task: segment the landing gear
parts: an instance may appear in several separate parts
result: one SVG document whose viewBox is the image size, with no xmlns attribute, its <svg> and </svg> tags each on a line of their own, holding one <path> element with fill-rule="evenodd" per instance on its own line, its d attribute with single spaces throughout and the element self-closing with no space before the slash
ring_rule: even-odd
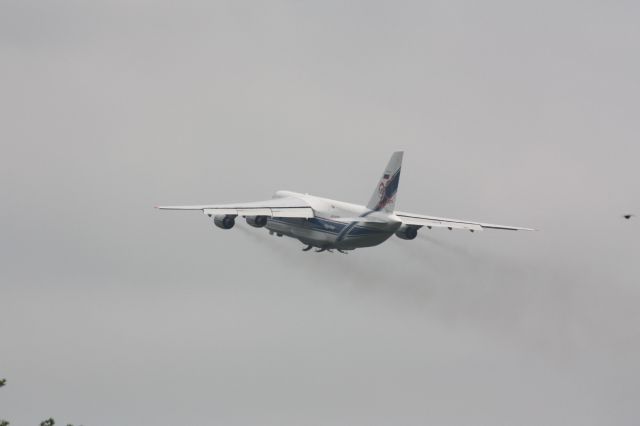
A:
<svg viewBox="0 0 640 426">
<path fill-rule="evenodd" d="M 326 252 L 334 253 L 333 248 L 325 247 L 317 247 L 314 251 L 318 253 L 328 251 Z M 315 247 L 311 245 L 307 245 L 306 247 L 301 250 L 306 252 L 311 250 L 311 249 Z M 340 249 L 335 249 L 339 252 L 343 254 L 348 254 L 348 252 L 344 250 Z"/>
<path fill-rule="evenodd" d="M 318 252 L 322 252 L 327 251 L 331 253 L 333 253 L 333 250 L 325 247 L 321 248 L 319 248 L 314 251 Z"/>
</svg>

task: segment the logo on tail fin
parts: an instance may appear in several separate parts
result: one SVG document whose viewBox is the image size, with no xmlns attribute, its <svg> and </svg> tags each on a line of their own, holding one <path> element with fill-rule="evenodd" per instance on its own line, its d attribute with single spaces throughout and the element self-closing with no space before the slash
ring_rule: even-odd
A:
<svg viewBox="0 0 640 426">
<path fill-rule="evenodd" d="M 399 181 L 403 152 L 399 151 L 393 153 L 383 173 L 376 186 L 367 206 L 370 211 L 378 211 L 383 210 L 386 212 L 393 212 L 395 204 Z"/>
<path fill-rule="evenodd" d="M 393 176 L 394 177 L 389 178 L 390 174 L 384 174 L 383 178 L 379 186 L 378 191 L 380 195 L 380 199 L 373 210 L 381 210 L 390 203 L 394 202 L 398 187 L 400 172 L 399 168 Z"/>
</svg>

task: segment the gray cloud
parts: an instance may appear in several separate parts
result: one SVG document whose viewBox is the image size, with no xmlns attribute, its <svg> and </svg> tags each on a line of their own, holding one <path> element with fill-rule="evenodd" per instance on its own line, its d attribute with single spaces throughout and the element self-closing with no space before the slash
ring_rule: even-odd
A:
<svg viewBox="0 0 640 426">
<path fill-rule="evenodd" d="M 635 2 L 482 2 L 406 2 L 401 5 L 372 2 L 281 2 L 248 5 L 235 2 L 59 2 L 5 1 L 0 7 L 0 131 L 1 259 L 0 375 L 10 380 L 0 396 L 0 414 L 16 424 L 28 424 L 52 416 L 62 422 L 129 425 L 218 423 L 223 424 L 637 424 L 638 375 L 638 221 L 621 221 L 620 214 L 640 210 L 637 133 L 639 108 L 638 7 Z M 540 233 L 462 233 L 434 230 L 413 241 L 392 240 L 385 245 L 344 256 L 300 252 L 301 244 L 244 226 L 225 233 L 200 215 L 160 213 L 151 208 L 158 203 L 227 202 L 267 198 L 278 188 L 365 203 L 390 151 L 407 150 L 398 201 L 401 210 L 537 227 Z"/>
</svg>

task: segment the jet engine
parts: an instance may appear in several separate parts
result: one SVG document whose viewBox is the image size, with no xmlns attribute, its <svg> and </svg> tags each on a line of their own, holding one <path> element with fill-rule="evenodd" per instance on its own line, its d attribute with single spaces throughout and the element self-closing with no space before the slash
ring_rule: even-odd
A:
<svg viewBox="0 0 640 426">
<path fill-rule="evenodd" d="M 235 215 L 218 215 L 214 216 L 214 224 L 218 227 L 224 229 L 232 229 L 235 224 Z"/>
<path fill-rule="evenodd" d="M 402 239 L 407 240 L 412 240 L 416 238 L 418 230 L 421 227 L 417 226 L 407 225 L 402 225 L 395 233 L 396 236 Z"/>
<path fill-rule="evenodd" d="M 267 216 L 246 216 L 246 221 L 250 226 L 258 228 L 264 227 L 267 223 Z"/>
</svg>

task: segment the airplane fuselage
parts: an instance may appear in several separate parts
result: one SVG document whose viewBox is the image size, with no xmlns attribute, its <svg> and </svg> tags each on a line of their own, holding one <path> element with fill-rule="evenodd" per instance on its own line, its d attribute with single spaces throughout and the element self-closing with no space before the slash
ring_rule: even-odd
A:
<svg viewBox="0 0 640 426">
<path fill-rule="evenodd" d="M 288 191 L 277 191 L 273 198 L 294 197 L 306 201 L 313 209 L 316 217 L 310 218 L 294 218 L 272 217 L 267 219 L 266 227 L 270 232 L 280 236 L 284 235 L 298 240 L 307 245 L 322 248 L 331 249 L 352 250 L 358 248 L 375 246 L 384 242 L 396 232 L 402 223 L 395 215 L 371 210 L 364 206 L 315 196 Z M 366 217 L 370 220 L 365 222 L 357 221 L 362 217 Z"/>
</svg>

